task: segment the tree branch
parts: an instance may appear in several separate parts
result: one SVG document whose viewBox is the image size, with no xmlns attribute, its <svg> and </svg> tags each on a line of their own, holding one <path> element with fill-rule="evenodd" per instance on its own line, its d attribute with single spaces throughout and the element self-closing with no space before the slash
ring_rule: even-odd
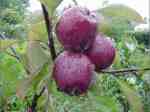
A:
<svg viewBox="0 0 150 112">
<path fill-rule="evenodd" d="M 45 89 L 45 85 L 40 92 L 39 94 L 35 94 L 33 97 L 32 103 L 30 108 L 28 108 L 28 112 L 36 112 L 36 110 L 37 102 L 40 97 L 44 92 L 46 88 Z"/>
<path fill-rule="evenodd" d="M 19 62 L 20 60 L 17 56 L 6 51 L 5 53 L 10 56 L 16 58 Z"/>
<path fill-rule="evenodd" d="M 54 43 L 52 32 L 52 21 L 50 20 L 48 12 L 45 6 L 43 5 L 45 4 L 41 4 L 42 10 L 43 10 L 43 14 L 45 22 L 48 35 L 48 41 L 49 41 L 48 45 L 50 50 L 50 54 L 53 61 L 55 60 L 56 56 L 56 52 L 55 48 Z M 29 107 L 28 112 L 32 111 L 30 112 L 36 112 L 36 108 L 37 104 L 39 98 L 45 90 L 47 88 L 44 86 L 39 94 L 40 95 L 35 94 L 32 100 L 32 105 Z"/>
<path fill-rule="evenodd" d="M 44 17 L 47 30 L 49 43 L 49 47 L 52 58 L 52 60 L 55 60 L 56 56 L 56 52 L 55 48 L 54 43 L 52 32 L 52 21 L 50 21 L 49 15 L 47 10 L 45 6 L 43 5 L 45 4 L 41 4 L 41 5 L 43 12 Z"/>
<path fill-rule="evenodd" d="M 136 72 L 145 71 L 149 71 L 150 69 L 150 68 L 132 68 L 134 69 L 130 68 L 125 68 L 127 69 L 114 70 L 103 70 L 99 72 L 104 73 L 116 74 L 123 73 Z"/>
</svg>

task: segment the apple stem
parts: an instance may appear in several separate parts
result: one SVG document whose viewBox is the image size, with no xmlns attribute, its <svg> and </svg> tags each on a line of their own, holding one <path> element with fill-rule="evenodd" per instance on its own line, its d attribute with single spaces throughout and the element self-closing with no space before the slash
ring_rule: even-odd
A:
<svg viewBox="0 0 150 112">
<path fill-rule="evenodd" d="M 45 21 L 46 26 L 48 35 L 48 39 L 49 43 L 48 43 L 50 51 L 51 56 L 53 61 L 55 60 L 56 56 L 56 52 L 55 48 L 54 43 L 52 32 L 52 21 L 50 20 L 48 12 L 45 6 L 43 5 L 45 4 L 41 4 L 42 10 L 43 10 L 43 14 Z"/>
<path fill-rule="evenodd" d="M 101 73 L 110 73 L 110 74 L 116 74 L 119 75 L 119 73 L 129 73 L 129 72 L 142 72 L 142 71 L 149 71 L 150 70 L 150 68 L 133 68 L 132 70 L 131 68 L 120 69 L 120 70 L 102 70 L 102 71 L 100 71 Z M 120 74 L 121 75 L 121 74 Z"/>
</svg>

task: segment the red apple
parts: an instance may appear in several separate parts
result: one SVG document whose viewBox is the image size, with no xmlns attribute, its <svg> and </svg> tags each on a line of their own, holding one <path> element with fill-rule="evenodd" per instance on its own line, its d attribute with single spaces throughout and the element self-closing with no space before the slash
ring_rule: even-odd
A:
<svg viewBox="0 0 150 112">
<path fill-rule="evenodd" d="M 79 53 L 75 53 L 67 51 L 65 51 L 62 53 L 56 58 L 54 67 L 53 72 L 53 76 L 59 89 L 60 90 L 64 92 L 69 94 L 70 95 L 78 95 L 84 93 L 86 93 L 87 89 L 88 89 L 92 79 L 92 77 L 94 70 L 94 66 L 91 62 L 86 55 Z"/>
<path fill-rule="evenodd" d="M 58 39 L 62 45 L 63 45 L 65 49 L 69 50 L 78 51 L 83 51 L 89 48 L 92 44 L 94 40 L 96 33 L 97 27 L 97 23 L 95 17 L 93 17 L 93 16 L 88 9 L 77 6 L 75 6 L 70 8 L 69 8 L 65 10 L 62 16 L 56 26 L 56 34 L 58 38 Z"/>
<path fill-rule="evenodd" d="M 114 59 L 115 59 L 115 55 L 116 51 L 114 45 L 113 46 L 113 41 L 109 38 L 99 34 L 98 33 L 93 44 L 91 48 L 87 51 L 87 55 L 91 61 L 95 64 L 96 68 L 96 70 L 106 69 L 108 67 L 112 64 Z"/>
</svg>

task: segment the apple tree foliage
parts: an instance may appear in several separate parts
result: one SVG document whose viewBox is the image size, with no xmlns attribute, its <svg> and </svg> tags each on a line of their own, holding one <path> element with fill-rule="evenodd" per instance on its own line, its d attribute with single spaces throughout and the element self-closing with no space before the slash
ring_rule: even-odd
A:
<svg viewBox="0 0 150 112">
<path fill-rule="evenodd" d="M 28 5 L 28 0 L 0 0 L 0 33 L 1 35 L 5 35 L 5 37 L 10 38 L 14 38 L 18 37 L 19 38 L 23 37 L 23 34 L 21 35 L 18 33 L 24 33 L 25 29 L 24 28 L 23 22 L 25 17 L 26 8 Z"/>
</svg>

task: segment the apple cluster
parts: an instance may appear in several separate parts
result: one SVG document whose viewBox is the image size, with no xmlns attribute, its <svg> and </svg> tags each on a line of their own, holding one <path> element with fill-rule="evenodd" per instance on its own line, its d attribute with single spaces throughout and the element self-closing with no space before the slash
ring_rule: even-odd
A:
<svg viewBox="0 0 150 112">
<path fill-rule="evenodd" d="M 77 6 L 72 6 L 74 7 L 67 8 L 64 12 L 56 26 L 56 34 L 58 38 L 58 39 L 64 48 L 66 50 L 60 54 L 56 59 L 54 64 L 53 73 L 53 77 L 58 87 L 58 89 L 70 95 L 79 95 L 87 92 L 88 89 L 90 85 L 95 71 L 100 71 L 107 68 L 112 64 L 115 57 L 115 52 L 116 52 L 115 48 L 111 39 L 97 32 L 97 25 L 98 27 L 97 17 L 94 15 L 86 8 L 81 7 Z"/>
</svg>

